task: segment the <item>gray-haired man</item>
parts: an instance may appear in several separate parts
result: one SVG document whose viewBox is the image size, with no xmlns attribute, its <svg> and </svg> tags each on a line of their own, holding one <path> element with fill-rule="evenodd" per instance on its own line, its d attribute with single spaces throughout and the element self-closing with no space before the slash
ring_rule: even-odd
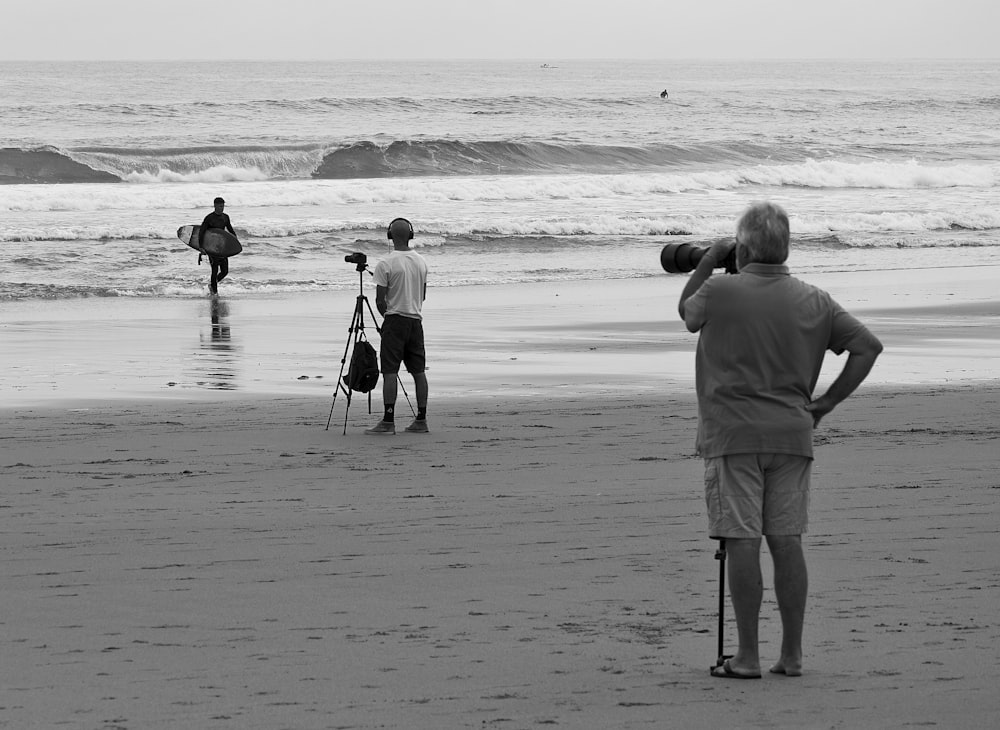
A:
<svg viewBox="0 0 1000 730">
<path fill-rule="evenodd" d="M 813 428 L 865 380 L 882 349 L 880 341 L 822 290 L 792 277 L 784 264 L 789 250 L 789 222 L 785 211 L 770 202 L 752 205 L 738 221 L 736 240 L 716 243 L 701 259 L 682 292 L 678 310 L 689 331 L 700 333 L 696 356 L 696 386 L 699 408 L 697 447 L 705 462 L 705 486 L 711 538 L 725 539 L 729 558 L 728 575 L 740 646 L 732 659 L 713 669 L 714 677 L 759 678 L 758 621 L 763 591 L 759 555 L 762 535 L 766 538 L 774 565 L 775 591 L 784 632 L 779 660 L 769 670 L 792 677 L 802 674 L 802 637 L 808 582 L 801 537 L 806 530 Z M 823 396 L 812 398 L 826 350 L 849 355 L 841 372 Z M 712 277 L 713 269 L 736 248 L 738 275 Z"/>
</svg>

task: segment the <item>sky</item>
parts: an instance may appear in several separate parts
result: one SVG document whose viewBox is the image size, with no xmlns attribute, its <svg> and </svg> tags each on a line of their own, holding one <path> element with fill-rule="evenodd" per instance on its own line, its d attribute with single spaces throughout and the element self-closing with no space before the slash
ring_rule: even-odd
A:
<svg viewBox="0 0 1000 730">
<path fill-rule="evenodd" d="M 633 58 L 637 59 L 830 58 L 999 58 L 1000 0 L 3 0 L 0 60 L 208 60 L 241 59 L 281 60 L 510 58 L 519 59 Z"/>
</svg>

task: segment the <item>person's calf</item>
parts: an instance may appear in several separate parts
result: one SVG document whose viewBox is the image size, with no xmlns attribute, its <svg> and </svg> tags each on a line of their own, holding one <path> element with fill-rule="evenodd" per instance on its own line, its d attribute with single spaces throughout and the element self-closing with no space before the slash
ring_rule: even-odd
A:
<svg viewBox="0 0 1000 730">
<path fill-rule="evenodd" d="M 734 671 L 750 674 L 760 672 L 760 665 L 758 643 L 758 623 L 763 594 L 763 586 L 759 560 L 760 538 L 726 538 L 726 548 L 729 560 L 728 571 L 730 594 L 736 620 L 739 646 L 736 653 L 730 661 Z"/>
<path fill-rule="evenodd" d="M 767 541 L 774 565 L 775 592 L 782 623 L 782 634 L 781 655 L 778 662 L 771 668 L 770 672 L 790 676 L 801 676 L 803 663 L 802 638 L 808 589 L 808 575 L 800 535 L 788 536 L 768 536 Z"/>
</svg>

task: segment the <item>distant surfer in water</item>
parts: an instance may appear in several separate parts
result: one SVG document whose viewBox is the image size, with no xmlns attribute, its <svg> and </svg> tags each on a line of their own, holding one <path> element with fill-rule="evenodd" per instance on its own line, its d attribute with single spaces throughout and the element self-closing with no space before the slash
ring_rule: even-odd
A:
<svg viewBox="0 0 1000 730">
<path fill-rule="evenodd" d="M 666 89 L 660 93 L 660 97 L 665 99 L 668 98 L 669 95 Z"/>
<path fill-rule="evenodd" d="M 212 294 L 217 294 L 217 283 L 228 275 L 228 258 L 212 256 L 203 251 L 204 236 L 207 230 L 214 228 L 227 230 L 235 236 L 236 234 L 231 224 L 229 216 L 224 213 L 225 200 L 221 197 L 215 197 L 214 202 L 214 211 L 205 217 L 199 230 L 198 237 L 199 248 L 202 252 L 199 256 L 199 266 L 203 255 L 208 255 L 211 268 L 210 290 Z"/>
</svg>

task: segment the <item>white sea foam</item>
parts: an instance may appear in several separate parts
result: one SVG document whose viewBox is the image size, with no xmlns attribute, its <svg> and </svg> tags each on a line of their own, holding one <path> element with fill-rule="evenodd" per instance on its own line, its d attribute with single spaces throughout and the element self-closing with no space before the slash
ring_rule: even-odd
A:
<svg viewBox="0 0 1000 730">
<path fill-rule="evenodd" d="M 125 183 L 184 183 L 189 182 L 208 183 L 231 182 L 250 182 L 267 180 L 270 176 L 258 167 L 242 168 L 236 168 L 224 165 L 219 165 L 203 170 L 185 173 L 174 172 L 168 169 L 161 169 L 156 172 L 131 172 L 124 176 Z"/>
<path fill-rule="evenodd" d="M 723 214 L 702 216 L 628 216 L 609 214 L 564 216 L 466 218 L 462 220 L 423 219 L 416 245 L 438 245 L 448 239 L 517 238 L 545 236 L 560 237 L 620 237 L 681 236 L 712 237 L 732 235 L 737 208 Z M 818 237 L 836 235 L 849 238 L 851 234 L 899 232 L 903 233 L 959 230 L 986 231 L 1000 228 L 1000 210 L 979 210 L 962 212 L 917 211 L 859 212 L 846 211 L 831 215 L 791 214 L 794 234 Z M 383 241 L 384 220 L 349 221 L 339 218 L 318 217 L 307 222 L 294 223 L 277 220 L 243 218 L 237 225 L 237 232 L 246 243 L 258 239 L 283 239 L 319 236 L 322 246 L 337 245 L 351 246 L 360 241 Z M 28 227 L 8 226 L 0 230 L 0 241 L 70 241 L 159 239 L 173 242 L 177 227 L 174 221 L 166 221 L 157 226 L 133 223 L 125 218 L 121 223 L 107 222 L 67 226 L 55 224 Z"/>
<path fill-rule="evenodd" d="M 915 190 L 960 187 L 983 190 L 1000 187 L 1000 163 L 928 166 L 915 162 L 849 162 L 830 160 L 791 165 L 762 165 L 687 173 L 454 177 L 350 180 L 313 180 L 267 181 L 260 169 L 218 167 L 184 175 L 165 171 L 131 174 L 132 185 L 8 185 L 0 190 L 0 211 L 90 211 L 128 208 L 146 210 L 203 207 L 214 195 L 213 183 L 249 183 L 235 187 L 226 199 L 242 208 L 276 206 L 308 206 L 404 203 L 414 205 L 447 201 L 476 202 L 589 199 L 661 196 L 687 192 L 736 191 L 749 186 L 821 188 L 842 190 L 857 189 Z M 173 185 L 142 184 L 153 180 Z"/>
<path fill-rule="evenodd" d="M 761 166 L 741 169 L 738 174 L 741 181 L 758 185 L 795 186 L 842 189 L 847 188 L 906 189 L 961 187 L 995 188 L 1000 182 L 1000 165 L 974 165 L 926 166 L 914 160 L 907 162 L 850 162 L 835 160 L 810 160 L 802 164 L 773 166 Z"/>
</svg>

